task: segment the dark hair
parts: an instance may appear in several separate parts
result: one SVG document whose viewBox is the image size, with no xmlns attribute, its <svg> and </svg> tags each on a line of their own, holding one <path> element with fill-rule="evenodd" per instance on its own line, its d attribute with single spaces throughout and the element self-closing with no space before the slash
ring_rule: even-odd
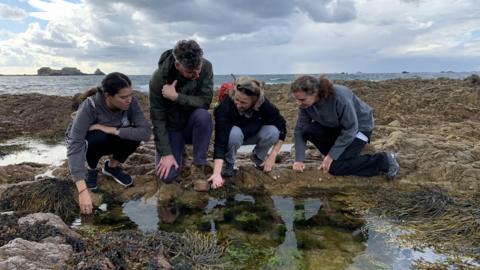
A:
<svg viewBox="0 0 480 270">
<path fill-rule="evenodd" d="M 121 73 L 117 72 L 114 72 L 109 74 L 102 80 L 101 85 L 102 90 L 103 94 L 107 94 L 111 96 L 113 96 L 118 93 L 121 89 L 132 86 L 131 80 L 125 75 Z"/>
<path fill-rule="evenodd" d="M 173 55 L 176 61 L 184 67 L 189 69 L 193 69 L 197 68 L 201 64 L 203 55 L 203 51 L 197 42 L 193 40 L 179 40 L 176 44 L 173 50 Z"/>
<path fill-rule="evenodd" d="M 98 92 L 112 96 L 116 94 L 122 89 L 126 87 L 130 87 L 132 85 L 131 81 L 127 76 L 122 73 L 114 72 L 107 75 L 101 82 L 101 86 L 97 86 L 87 90 L 80 94 L 75 94 L 72 98 L 72 109 L 77 110 L 80 104 L 86 99 L 90 96 L 94 95 Z"/>
<path fill-rule="evenodd" d="M 297 78 L 291 85 L 291 92 L 293 93 L 301 91 L 309 95 L 317 94 L 320 100 L 327 99 L 334 96 L 334 86 L 332 82 L 324 75 L 323 75 L 318 79 L 310 75 L 305 75 Z"/>
</svg>

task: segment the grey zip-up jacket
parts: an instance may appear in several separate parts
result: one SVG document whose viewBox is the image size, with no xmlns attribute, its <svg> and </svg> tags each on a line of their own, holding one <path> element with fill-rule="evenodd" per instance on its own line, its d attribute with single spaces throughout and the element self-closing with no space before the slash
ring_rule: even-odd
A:
<svg viewBox="0 0 480 270">
<path fill-rule="evenodd" d="M 305 156 L 306 142 L 302 134 L 305 127 L 314 121 L 326 127 L 335 128 L 341 128 L 341 131 L 329 153 L 333 160 L 337 160 L 348 146 L 352 143 L 359 131 L 371 132 L 374 128 L 373 109 L 361 100 L 347 87 L 340 85 L 334 85 L 335 92 L 334 96 L 328 99 L 319 101 L 315 103 L 311 106 L 305 109 L 299 109 L 298 116 L 294 132 L 295 140 L 295 160 L 303 163 Z"/>
<path fill-rule="evenodd" d="M 74 181 L 84 180 L 87 174 L 86 161 L 87 141 L 85 140 L 89 127 L 94 124 L 99 124 L 112 127 L 116 127 L 119 131 L 118 136 L 123 139 L 138 141 L 149 141 L 151 134 L 151 128 L 149 123 L 146 119 L 141 109 L 137 98 L 133 96 L 129 109 L 125 111 L 112 112 L 107 106 L 103 94 L 98 92 L 93 96 L 89 97 L 81 103 L 71 124 L 67 129 L 65 141 L 67 149 L 67 154 L 70 171 Z"/>
</svg>

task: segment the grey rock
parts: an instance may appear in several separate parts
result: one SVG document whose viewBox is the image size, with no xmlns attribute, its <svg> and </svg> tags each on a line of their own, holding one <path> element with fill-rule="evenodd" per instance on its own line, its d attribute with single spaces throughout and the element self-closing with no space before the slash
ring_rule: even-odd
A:
<svg viewBox="0 0 480 270">
<path fill-rule="evenodd" d="M 71 246 L 62 244 L 59 245 L 50 243 L 41 243 L 28 241 L 20 238 L 16 238 L 0 248 L 0 269 L 10 270 L 37 269 L 67 269 L 67 263 L 73 252 Z"/>
<path fill-rule="evenodd" d="M 54 227 L 58 229 L 65 235 L 67 235 L 76 238 L 80 238 L 80 235 L 79 235 L 68 227 L 62 220 L 61 218 L 54 214 L 50 213 L 33 213 L 35 214 L 30 214 L 26 216 L 19 219 L 18 222 L 19 225 L 32 225 L 39 222 L 46 222 L 46 226 L 47 225 Z"/>
</svg>

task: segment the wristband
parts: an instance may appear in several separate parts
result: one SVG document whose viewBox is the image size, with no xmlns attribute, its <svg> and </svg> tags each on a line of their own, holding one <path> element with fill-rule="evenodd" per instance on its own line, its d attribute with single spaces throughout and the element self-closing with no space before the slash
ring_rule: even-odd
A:
<svg viewBox="0 0 480 270">
<path fill-rule="evenodd" d="M 89 188 L 84 188 L 84 189 L 78 192 L 78 196 L 79 195 L 83 192 Z"/>
</svg>

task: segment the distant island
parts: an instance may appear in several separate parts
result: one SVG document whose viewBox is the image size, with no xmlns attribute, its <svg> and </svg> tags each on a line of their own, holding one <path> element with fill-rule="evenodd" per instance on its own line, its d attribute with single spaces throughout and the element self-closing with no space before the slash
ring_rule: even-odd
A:
<svg viewBox="0 0 480 270">
<path fill-rule="evenodd" d="M 37 70 L 37 75 L 40 76 L 58 76 L 79 75 L 105 75 L 104 71 L 103 73 L 98 67 L 93 74 L 88 74 L 81 72 L 78 68 L 74 67 L 65 67 L 59 70 L 53 69 L 49 67 L 41 67 L 41 68 Z"/>
</svg>

